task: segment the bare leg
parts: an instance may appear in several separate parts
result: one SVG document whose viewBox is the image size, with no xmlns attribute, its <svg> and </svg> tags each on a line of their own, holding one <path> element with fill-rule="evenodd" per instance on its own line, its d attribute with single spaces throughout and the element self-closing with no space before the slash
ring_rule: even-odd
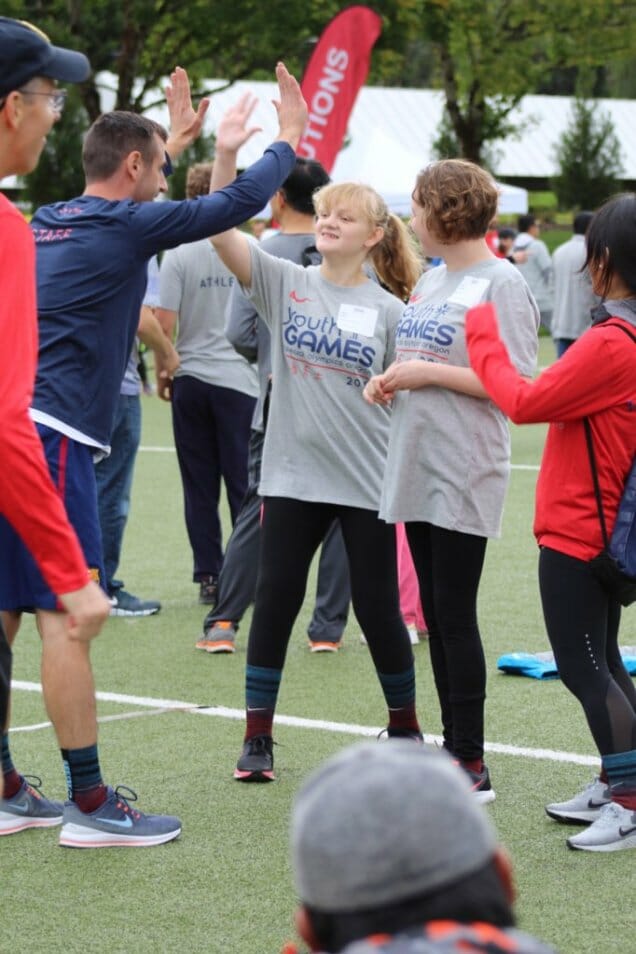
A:
<svg viewBox="0 0 636 954">
<path fill-rule="evenodd" d="M 36 615 L 38 628 L 42 639 L 42 661 L 41 670 L 44 699 L 47 711 L 55 729 L 60 749 L 77 749 L 96 744 L 97 735 L 96 708 L 94 682 L 89 655 L 91 642 L 69 637 L 66 613 L 38 610 Z"/>
</svg>

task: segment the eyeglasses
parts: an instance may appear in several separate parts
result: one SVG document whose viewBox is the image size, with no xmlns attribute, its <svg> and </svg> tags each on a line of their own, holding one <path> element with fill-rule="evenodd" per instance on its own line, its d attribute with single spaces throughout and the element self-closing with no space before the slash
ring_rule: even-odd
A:
<svg viewBox="0 0 636 954">
<path fill-rule="evenodd" d="M 18 91 L 25 95 L 44 96 L 48 98 L 51 109 L 55 112 L 59 114 L 62 112 L 65 104 L 68 90 L 64 89 L 57 89 L 51 92 L 43 93 L 25 89 L 19 89 Z"/>
</svg>

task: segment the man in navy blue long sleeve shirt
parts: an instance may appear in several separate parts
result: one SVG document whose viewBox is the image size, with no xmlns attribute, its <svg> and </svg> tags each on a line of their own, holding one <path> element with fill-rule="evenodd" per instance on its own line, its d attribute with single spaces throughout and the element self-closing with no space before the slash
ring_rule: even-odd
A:
<svg viewBox="0 0 636 954">
<path fill-rule="evenodd" d="M 110 432 L 118 392 L 135 335 L 146 282 L 147 259 L 161 250 L 203 238 L 238 225 L 258 212 L 286 178 L 295 162 L 294 151 L 306 122 L 306 107 L 296 82 L 280 63 L 277 68 L 280 94 L 278 140 L 242 176 L 217 193 L 190 201 L 152 203 L 165 190 L 166 133 L 148 118 L 118 111 L 101 116 L 88 132 L 82 153 L 87 186 L 81 197 L 39 209 L 31 222 L 37 246 L 38 313 L 40 342 L 36 385 L 32 410 L 52 473 L 95 578 L 103 577 L 93 456 L 108 453 Z M 121 793 L 103 785 L 98 757 L 94 693 L 87 643 L 67 638 L 56 599 L 8 526 L 0 527 L 0 545 L 13 554 L 11 563 L 0 570 L 0 608 L 15 635 L 24 609 L 37 609 L 42 638 L 57 650 L 49 655 L 48 684 L 60 710 L 50 714 L 58 729 L 69 789 L 59 844 L 76 847 L 134 846 L 158 844 L 179 836 L 181 824 L 177 817 L 145 815 L 132 809 Z M 254 101 L 247 95 L 222 119 L 224 148 L 231 159 L 253 131 L 244 127 Z"/>
</svg>

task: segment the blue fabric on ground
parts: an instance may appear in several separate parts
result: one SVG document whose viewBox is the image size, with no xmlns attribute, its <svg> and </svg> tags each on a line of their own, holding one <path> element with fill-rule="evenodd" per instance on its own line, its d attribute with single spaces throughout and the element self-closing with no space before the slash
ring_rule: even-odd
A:
<svg viewBox="0 0 636 954">
<path fill-rule="evenodd" d="M 558 678 L 559 674 L 554 659 L 553 653 L 548 651 L 538 653 L 516 652 L 505 654 L 499 657 L 496 667 L 505 674 L 519 675 L 542 680 Z M 636 646 L 620 647 L 621 657 L 626 668 L 630 675 L 636 675 Z"/>
</svg>

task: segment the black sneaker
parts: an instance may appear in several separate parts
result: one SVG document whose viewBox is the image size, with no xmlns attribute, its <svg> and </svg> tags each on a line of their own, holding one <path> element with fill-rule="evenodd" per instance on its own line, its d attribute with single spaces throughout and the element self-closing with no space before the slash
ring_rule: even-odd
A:
<svg viewBox="0 0 636 954">
<path fill-rule="evenodd" d="M 243 782 L 267 782 L 275 779 L 273 768 L 273 740 L 271 736 L 265 735 L 259 735 L 246 740 L 244 744 L 242 754 L 238 761 L 234 774 L 234 778 Z"/>
<path fill-rule="evenodd" d="M 468 777 L 476 800 L 483 804 L 489 803 L 495 800 L 496 794 L 491 784 L 488 767 L 484 764 L 481 772 L 475 772 L 468 768 L 460 762 L 459 764 Z"/>
<path fill-rule="evenodd" d="M 209 574 L 200 579 L 199 584 L 199 604 L 215 606 L 217 600 L 218 578 Z"/>
</svg>

